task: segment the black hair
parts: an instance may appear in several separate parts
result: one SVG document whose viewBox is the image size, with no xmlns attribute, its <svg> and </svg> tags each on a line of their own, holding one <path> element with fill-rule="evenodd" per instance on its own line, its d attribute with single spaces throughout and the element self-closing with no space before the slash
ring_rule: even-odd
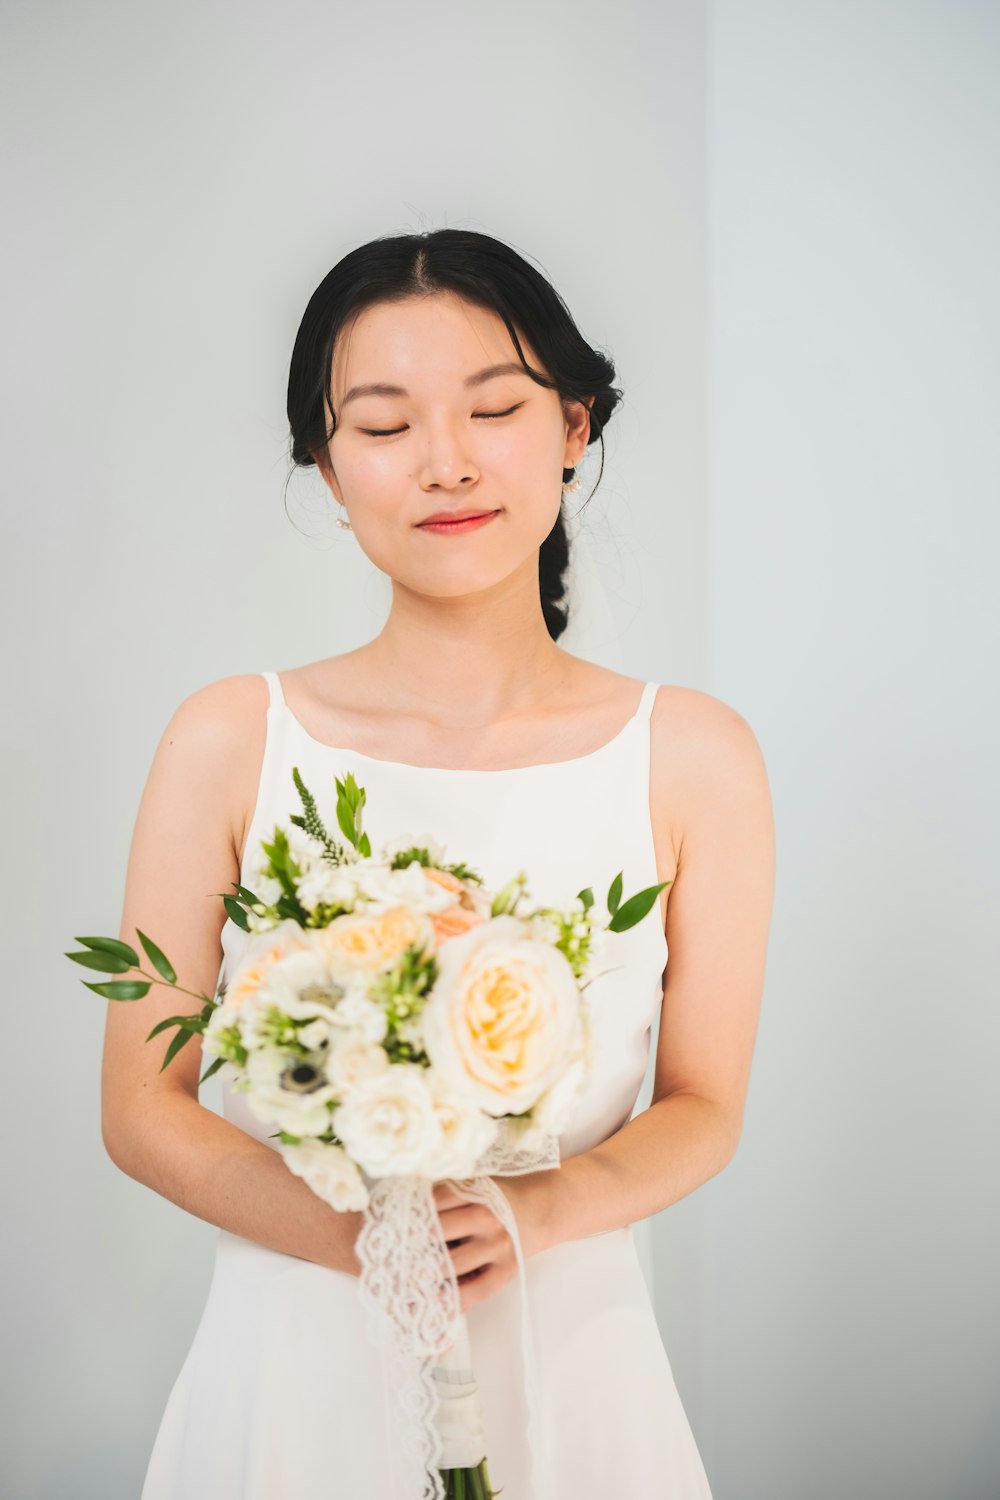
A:
<svg viewBox="0 0 1000 1500">
<path fill-rule="evenodd" d="M 292 467 L 313 467 L 331 439 L 337 422 L 327 423 L 330 373 L 336 337 L 347 319 L 368 306 L 447 290 L 502 317 L 523 365 L 536 382 L 559 393 L 561 399 L 581 401 L 591 396 L 589 443 L 601 442 L 603 474 L 603 430 L 624 394 L 613 383 L 616 371 L 610 358 L 583 339 L 564 301 L 544 276 L 510 246 L 487 234 L 465 229 L 443 229 L 378 237 L 350 251 L 327 273 L 310 298 L 297 331 L 290 362 L 287 399 Z M 564 578 L 569 562 L 569 540 L 561 501 L 556 523 L 539 548 L 539 585 L 543 614 L 550 636 L 556 640 L 568 623 Z M 522 330 L 552 379 L 528 366 L 516 328 Z M 563 470 L 563 483 L 571 482 L 575 469 Z"/>
</svg>

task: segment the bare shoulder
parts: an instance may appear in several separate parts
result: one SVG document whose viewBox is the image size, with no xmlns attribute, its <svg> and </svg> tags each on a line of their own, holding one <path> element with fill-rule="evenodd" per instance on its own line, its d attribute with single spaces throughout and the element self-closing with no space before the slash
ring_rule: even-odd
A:
<svg viewBox="0 0 1000 1500">
<path fill-rule="evenodd" d="M 269 696 L 267 683 L 259 672 L 219 678 L 193 690 L 177 705 L 164 729 L 157 751 L 157 761 L 176 756 L 198 771 L 197 782 L 215 806 L 226 810 L 234 852 L 240 858 L 256 795 L 266 736 L 266 715 Z"/>
<path fill-rule="evenodd" d="M 248 673 L 219 678 L 195 689 L 179 702 L 170 724 L 182 724 L 187 731 L 209 739 L 230 740 L 246 727 L 247 721 L 267 705 L 269 693 L 266 681 L 260 673 Z"/>
<path fill-rule="evenodd" d="M 771 809 L 767 772 L 761 747 L 752 726 L 735 707 L 700 689 L 662 683 L 655 694 L 650 724 L 651 746 L 650 794 L 652 815 L 662 837 L 669 840 L 675 865 L 680 859 L 685 837 L 709 808 L 722 809 L 725 805 L 756 803 L 758 814 L 770 819 Z"/>
<path fill-rule="evenodd" d="M 654 760 L 661 768 L 675 764 L 691 777 L 695 788 L 725 771 L 763 771 L 763 755 L 753 728 L 740 712 L 722 700 L 701 690 L 679 685 L 665 684 L 658 686 L 651 717 L 651 732 Z"/>
</svg>

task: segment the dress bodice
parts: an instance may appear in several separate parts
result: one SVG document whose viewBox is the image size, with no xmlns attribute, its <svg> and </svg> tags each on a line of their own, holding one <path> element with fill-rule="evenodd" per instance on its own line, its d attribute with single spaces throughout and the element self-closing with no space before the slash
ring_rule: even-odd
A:
<svg viewBox="0 0 1000 1500">
<path fill-rule="evenodd" d="M 247 864 L 256 845 L 302 808 L 291 771 L 297 767 L 327 827 L 336 829 L 336 778 L 351 772 L 367 792 L 362 821 L 376 855 L 385 841 L 411 835 L 417 844 L 429 834 L 445 847 L 448 860 L 462 860 L 480 873 L 488 888 L 497 890 L 521 869 L 528 873 L 528 899 L 559 906 L 590 885 L 599 911 L 606 916 L 606 894 L 617 872 L 622 872 L 624 898 L 658 882 L 649 800 L 650 719 L 657 683 L 645 682 L 636 710 L 615 736 L 592 752 L 570 759 L 499 770 L 429 767 L 375 758 L 351 749 L 326 745 L 309 735 L 287 706 L 277 672 L 265 671 L 269 692 L 265 746 L 254 809 L 244 849 L 241 882 L 252 887 Z M 647 1065 L 651 1032 L 661 1000 L 667 946 L 658 903 L 634 928 L 609 935 L 590 988 L 594 1066 L 559 1144 L 562 1160 L 590 1148 L 620 1128 L 633 1113 Z M 240 1095 L 223 1082 L 224 1117 L 277 1150 L 270 1128 L 255 1119 Z M 223 978 L 228 979 L 242 953 L 247 934 L 229 919 L 222 930 Z"/>
</svg>

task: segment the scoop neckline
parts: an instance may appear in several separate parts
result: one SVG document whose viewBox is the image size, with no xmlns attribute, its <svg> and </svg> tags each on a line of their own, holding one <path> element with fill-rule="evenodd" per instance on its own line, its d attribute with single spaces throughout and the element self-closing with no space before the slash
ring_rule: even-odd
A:
<svg viewBox="0 0 1000 1500">
<path fill-rule="evenodd" d="M 546 771 L 590 762 L 618 745 L 641 720 L 645 722 L 648 716 L 643 714 L 650 689 L 655 693 L 657 684 L 651 680 L 644 683 L 635 709 L 618 731 L 608 740 L 594 749 L 579 756 L 513 767 L 489 768 L 428 766 L 373 756 L 348 746 L 329 745 L 313 736 L 293 713 L 287 702 L 279 674 L 275 670 L 274 675 L 278 692 L 278 699 L 269 703 L 269 708 L 277 707 L 304 740 L 319 749 L 334 755 L 352 757 L 371 765 L 384 765 L 417 772 L 465 777 L 486 777 L 509 776 L 531 771 Z"/>
</svg>

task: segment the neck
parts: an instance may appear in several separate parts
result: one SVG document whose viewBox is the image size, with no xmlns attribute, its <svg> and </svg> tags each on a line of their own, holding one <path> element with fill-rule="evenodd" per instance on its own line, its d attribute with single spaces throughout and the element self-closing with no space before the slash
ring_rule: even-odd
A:
<svg viewBox="0 0 1000 1500">
<path fill-rule="evenodd" d="M 572 658 L 550 637 L 541 608 L 536 566 L 482 593 L 445 598 L 423 596 L 393 582 L 393 601 L 388 619 L 378 636 L 352 655 L 358 670 L 372 681 L 379 681 L 404 713 L 409 711 L 445 729 L 486 725 L 527 712 L 550 700 L 567 677 Z"/>
</svg>

